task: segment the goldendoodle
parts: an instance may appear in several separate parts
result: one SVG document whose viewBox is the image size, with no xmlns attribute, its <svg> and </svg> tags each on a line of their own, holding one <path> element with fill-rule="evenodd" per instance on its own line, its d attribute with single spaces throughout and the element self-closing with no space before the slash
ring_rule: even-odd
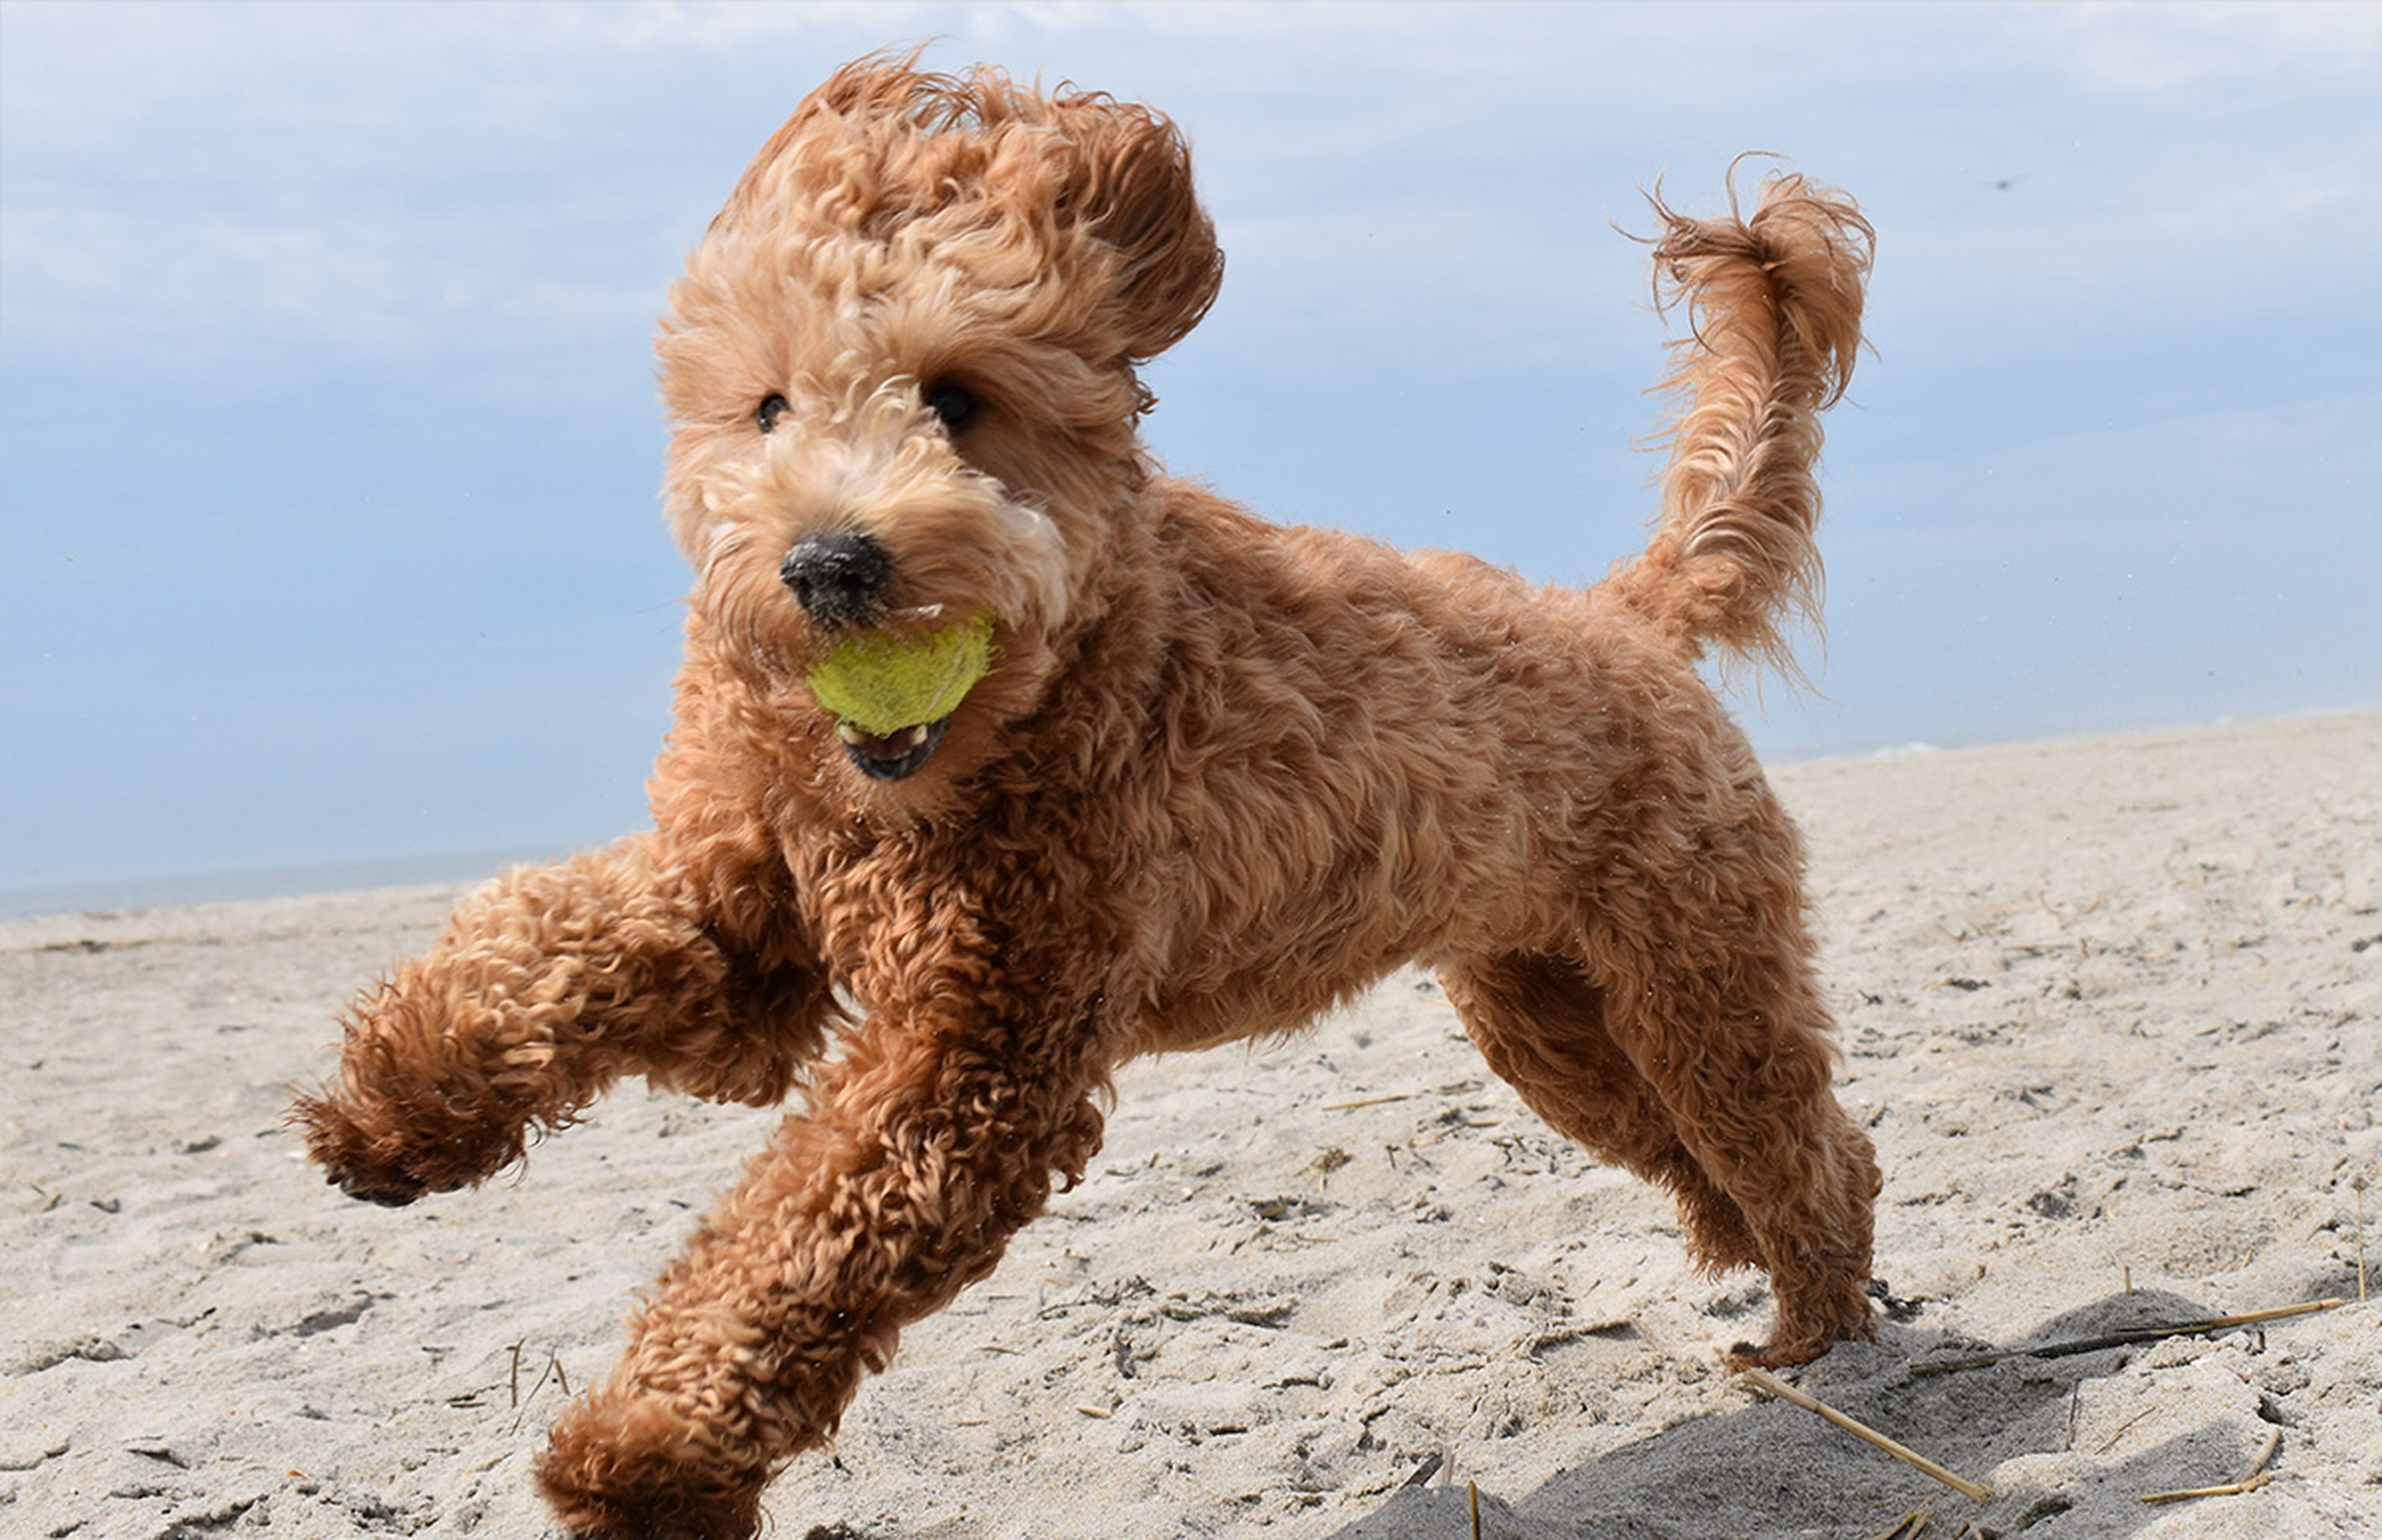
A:
<svg viewBox="0 0 2382 1540">
<path fill-rule="evenodd" d="M 864 1373 L 885 1366 L 902 1329 L 991 1272 L 1009 1241 L 1095 1153 L 1114 1069 L 1134 1056 L 1287 1032 L 1411 960 L 1434 969 L 1490 1063 L 1553 1129 L 1674 1192 L 1698 1261 L 1767 1271 L 1777 1318 L 1755 1362 L 1793 1363 L 1874 1329 L 1867 1296 L 1876 1164 L 1833 1094 L 1829 1018 L 1814 979 L 1798 835 L 1696 665 L 1706 648 L 1783 660 L 1782 625 L 1815 603 L 1818 413 L 1842 393 L 1856 354 L 1872 233 L 1848 199 L 1791 174 L 1772 177 L 1750 212 L 1691 220 L 1654 201 L 1657 287 L 1688 323 L 1669 383 L 1680 399 L 1651 542 L 1590 590 L 1537 589 L 1478 561 L 1270 523 L 1155 467 L 1136 429 L 1152 401 L 1136 369 L 1187 335 L 1216 298 L 1222 263 L 1178 132 L 1156 112 L 1067 87 L 1046 94 L 986 67 L 952 79 L 881 55 L 846 67 L 805 100 L 745 171 L 674 287 L 659 347 L 672 439 L 665 501 L 694 579 L 672 731 L 651 786 L 655 829 L 555 866 L 510 872 L 465 900 L 436 946 L 352 1008 L 337 1082 L 293 1112 L 328 1176 L 354 1196 L 391 1204 L 485 1180 L 630 1074 L 698 1096 L 800 1106 L 657 1282 L 613 1376 L 562 1415 L 538 1476 L 558 1514 L 580 1536 L 747 1536 L 773 1474 L 831 1434 Z"/>
</svg>

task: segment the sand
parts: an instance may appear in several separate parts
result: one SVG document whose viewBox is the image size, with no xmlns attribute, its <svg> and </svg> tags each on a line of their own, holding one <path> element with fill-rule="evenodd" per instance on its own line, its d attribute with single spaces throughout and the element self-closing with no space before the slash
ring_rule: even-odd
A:
<svg viewBox="0 0 2382 1540">
<path fill-rule="evenodd" d="M 1995 1494 L 1981 1506 L 1795 1408 L 1752 1396 L 1718 1356 L 1767 1320 L 1760 1279 L 1692 1275 L 1664 1200 L 1553 1139 L 1482 1066 L 1431 983 L 1406 973 L 1294 1044 L 1144 1063 L 1126 1073 L 1106 1150 L 982 1287 L 908 1335 L 893 1371 L 864 1387 L 832 1457 L 806 1456 L 771 1495 L 778 1534 L 828 1540 L 1270 1535 L 1284 1540 L 1415 1540 L 1471 1535 L 1470 1491 L 1489 1537 L 1879 1536 L 1913 1509 L 1932 1509 L 1930 1534 L 2067 1537 L 2374 1534 L 2382 1525 L 2382 1305 L 2358 1305 L 2360 1256 L 2382 1265 L 2382 715 L 1786 766 L 1774 777 L 1808 831 L 1850 1106 L 1873 1131 L 1886 1172 L 1876 1262 L 1896 1307 L 1878 1345 L 1843 1347 L 1794 1379 Z M 424 943 L 456 890 L 415 889 L 31 920 L 1 925 L 0 1535 L 546 1535 L 525 1474 L 546 1419 L 611 1362 L 624 1309 L 774 1119 L 627 1089 L 489 1189 L 388 1212 L 338 1199 L 278 1125 L 290 1086 L 328 1066 L 336 1008 L 373 972 Z M 2259 1327 L 1934 1375 L 1914 1370 L 1964 1352 L 2329 1297 L 2349 1306 Z M 2270 1483 L 2246 1494 L 2148 1506 L 2142 1494 L 2235 1479 L 2277 1432 Z"/>
</svg>

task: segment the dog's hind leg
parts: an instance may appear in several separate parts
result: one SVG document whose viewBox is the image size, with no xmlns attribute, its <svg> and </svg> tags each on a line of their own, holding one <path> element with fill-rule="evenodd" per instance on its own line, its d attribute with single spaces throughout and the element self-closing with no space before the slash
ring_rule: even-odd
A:
<svg viewBox="0 0 2382 1540">
<path fill-rule="evenodd" d="M 624 1072 L 701 1095 L 765 1103 L 782 1099 L 803 1063 L 819 1046 L 834 1008 L 822 975 L 798 957 L 776 957 L 730 941 L 693 877 L 647 834 L 554 865 L 514 870 L 460 903 L 434 948 L 361 997 L 348 1015 L 338 1079 L 292 1109 L 314 1161 L 350 1195 L 389 1204 L 479 1181 L 521 1157 L 534 1130 L 565 1127 Z"/>
<path fill-rule="evenodd" d="M 1630 902 L 1637 924 L 1594 926 L 1585 959 L 1604 988 L 1606 1025 L 1615 1044 L 1660 1095 L 1688 1152 L 1743 1214 L 1778 1302 L 1771 1344 L 1735 1351 L 1742 1362 L 1779 1364 L 1809 1361 L 1839 1338 L 1873 1338 L 1876 1322 L 1867 1295 L 1878 1171 L 1872 1144 L 1835 1098 L 1828 1016 L 1812 975 L 1798 892 L 1785 862 L 1749 856 L 1761 843 L 1745 825 L 1713 832 L 1694 878 L 1665 883 L 1660 902 Z"/>
<path fill-rule="evenodd" d="M 1445 966 L 1439 972 L 1442 984 L 1488 1063 L 1551 1128 L 1597 1155 L 1673 1192 L 1694 1259 L 1713 1272 L 1762 1264 L 1762 1255 L 1736 1202 L 1716 1184 L 1682 1141 L 1669 1106 L 1607 1033 L 1603 994 L 1576 965 L 1560 959 L 1526 954 Z"/>
</svg>

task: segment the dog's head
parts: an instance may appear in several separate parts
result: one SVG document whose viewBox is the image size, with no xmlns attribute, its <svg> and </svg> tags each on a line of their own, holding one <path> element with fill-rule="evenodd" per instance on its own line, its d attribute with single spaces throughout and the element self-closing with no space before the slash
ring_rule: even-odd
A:
<svg viewBox="0 0 2382 1540">
<path fill-rule="evenodd" d="M 978 743 L 1038 702 L 1067 633 L 1100 610 L 1104 577 L 1150 472 L 1135 429 L 1150 402 L 1135 368 L 1185 336 L 1214 299 L 1222 270 L 1211 226 L 1194 197 L 1186 146 L 1165 117 L 1093 92 L 1032 91 L 987 67 L 952 79 L 880 56 L 848 65 L 806 99 L 750 165 L 675 285 L 660 344 L 663 397 L 675 422 L 665 494 L 678 544 L 698 574 L 692 604 L 737 666 L 788 706 L 834 716 L 804 682 L 857 643 L 879 657 L 930 656 L 928 639 L 989 626 L 991 667 L 940 720 L 842 719 L 840 730 L 850 763 L 876 780 L 900 780 L 923 768 L 943 741 Z"/>
</svg>

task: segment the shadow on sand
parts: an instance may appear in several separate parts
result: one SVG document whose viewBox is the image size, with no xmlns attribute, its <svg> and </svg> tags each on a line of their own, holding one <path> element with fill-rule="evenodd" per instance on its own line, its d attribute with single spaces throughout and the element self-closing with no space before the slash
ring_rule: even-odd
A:
<svg viewBox="0 0 2382 1540">
<path fill-rule="evenodd" d="M 1683 1424 L 1565 1471 L 1516 1503 L 1480 1493 L 1480 1540 L 1695 1540 L 1879 1535 L 1913 1509 L 1933 1510 L 1928 1534 L 1952 1535 L 1971 1522 L 1983 1536 L 2019 1534 L 2047 1540 L 2070 1533 L 2111 1540 L 2135 1533 L 2166 1510 L 2139 1501 L 2142 1494 L 2229 1480 L 2255 1451 L 2236 1417 L 2220 1417 L 2155 1444 L 2100 1461 L 2077 1435 L 2076 1408 L 2093 1382 L 2119 1375 L 2147 1344 L 2057 1358 L 2023 1358 L 1951 1374 L 1914 1375 L 1912 1365 L 1979 1352 L 1979 1343 L 1889 1325 L 1878 1345 L 1845 1344 L 1793 1376 L 1806 1391 L 1972 1481 L 1987 1483 L 2004 1462 L 2032 1455 L 2079 1454 L 2039 1480 L 2014 1481 L 1982 1506 L 1799 1408 L 1751 1399 L 1739 1410 Z M 1464 1487 L 1407 1488 L 1331 1540 L 1471 1540 L 1470 1497 Z M 2208 1312 L 2172 1293 L 2116 1294 L 2045 1322 L 2023 1342 L 2042 1343 L 2204 1316 Z"/>
</svg>

